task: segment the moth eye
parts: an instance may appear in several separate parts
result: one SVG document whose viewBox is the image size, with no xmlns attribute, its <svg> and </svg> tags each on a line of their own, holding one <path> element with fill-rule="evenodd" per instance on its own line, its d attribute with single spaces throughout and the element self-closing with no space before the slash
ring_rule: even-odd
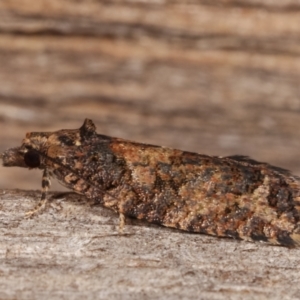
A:
<svg viewBox="0 0 300 300">
<path fill-rule="evenodd" d="M 30 150 L 24 154 L 24 161 L 27 166 L 31 168 L 36 168 L 40 166 L 40 156 L 38 152 L 36 150 L 32 149 Z"/>
</svg>

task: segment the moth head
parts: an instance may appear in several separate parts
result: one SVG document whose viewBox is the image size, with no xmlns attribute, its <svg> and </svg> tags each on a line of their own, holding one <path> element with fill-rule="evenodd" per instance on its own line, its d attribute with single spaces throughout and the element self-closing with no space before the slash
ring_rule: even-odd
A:
<svg viewBox="0 0 300 300">
<path fill-rule="evenodd" d="M 76 147 L 78 147 L 85 143 L 89 138 L 96 134 L 96 128 L 92 120 L 86 119 L 80 129 L 70 130 L 61 130 L 53 132 L 33 132 L 27 133 L 20 147 L 8 149 L 0 155 L 4 166 L 16 166 L 30 168 L 45 168 L 46 164 L 53 163 L 62 163 L 67 153 Z"/>
<path fill-rule="evenodd" d="M 12 148 L 7 150 L 0 155 L 1 160 L 2 158 L 3 166 L 15 166 L 27 168 L 40 168 L 42 163 L 41 155 L 40 154 L 37 150 L 33 149 L 26 149 L 22 147 L 17 147 L 19 148 Z"/>
<path fill-rule="evenodd" d="M 25 138 L 22 143 L 21 147 L 12 148 L 7 150 L 0 155 L 0 158 L 2 158 L 3 166 L 15 166 L 29 168 L 43 168 L 43 158 L 42 154 L 43 150 L 43 147 L 47 141 L 49 134 L 45 133 L 27 133 Z"/>
</svg>

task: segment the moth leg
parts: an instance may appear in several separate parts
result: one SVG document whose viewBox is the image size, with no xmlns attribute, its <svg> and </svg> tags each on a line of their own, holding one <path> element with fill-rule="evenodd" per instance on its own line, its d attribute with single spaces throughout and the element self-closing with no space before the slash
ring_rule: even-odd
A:
<svg viewBox="0 0 300 300">
<path fill-rule="evenodd" d="M 120 219 L 119 226 L 119 233 L 122 234 L 123 232 L 124 227 L 125 225 L 125 221 L 126 219 L 124 214 L 122 213 L 120 213 L 119 216 L 119 221 Z"/>
<path fill-rule="evenodd" d="M 51 184 L 49 173 L 47 169 L 44 169 L 43 173 L 42 182 L 42 192 L 41 199 L 38 204 L 33 210 L 26 212 L 25 216 L 28 218 L 32 217 L 32 216 L 37 214 L 44 210 L 48 201 L 47 194 Z"/>
</svg>

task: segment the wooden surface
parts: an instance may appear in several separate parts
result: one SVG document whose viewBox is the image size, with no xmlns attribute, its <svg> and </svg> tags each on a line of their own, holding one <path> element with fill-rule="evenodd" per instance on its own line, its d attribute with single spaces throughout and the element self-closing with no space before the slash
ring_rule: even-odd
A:
<svg viewBox="0 0 300 300">
<path fill-rule="evenodd" d="M 279 0 L 212 1 L 170 0 L 165 1 L 131 0 L 94 1 L 60 0 L 5 0 L 0 3 L 0 151 L 19 145 L 27 131 L 50 131 L 65 128 L 79 128 L 86 117 L 94 119 L 99 133 L 213 155 L 245 155 L 286 168 L 300 176 L 300 132 L 299 127 L 300 99 L 300 5 L 297 1 Z M 138 223 L 128 227 L 129 235 L 121 237 L 116 233 L 117 217 L 103 209 L 88 209 L 81 205 L 72 205 L 72 201 L 61 201 L 62 211 L 44 214 L 32 220 L 23 220 L 23 213 L 38 201 L 38 194 L 6 191 L 1 197 L 1 238 L 2 268 L 0 274 L 0 298 L 17 299 L 36 299 L 47 298 L 68 299 L 95 298 L 99 292 L 102 298 L 190 298 L 201 297 L 207 299 L 241 299 L 264 298 L 291 299 L 300 298 L 298 250 L 294 250 L 186 234 Z M 0 189 L 40 189 L 42 172 L 0 167 Z M 54 180 L 52 191 L 63 190 Z"/>
<path fill-rule="evenodd" d="M 88 206 L 84 199 L 74 194 L 58 194 L 47 211 L 31 220 L 24 219 L 24 213 L 36 205 L 40 193 L 0 190 L 1 215 L 0 250 L 1 259 L 0 286 L 0 299 L 7 299 L 299 299 L 300 261 L 299 250 L 237 241 L 181 232 L 136 221 L 128 221 L 122 236 L 118 232 L 118 217 L 105 208 Z"/>
</svg>

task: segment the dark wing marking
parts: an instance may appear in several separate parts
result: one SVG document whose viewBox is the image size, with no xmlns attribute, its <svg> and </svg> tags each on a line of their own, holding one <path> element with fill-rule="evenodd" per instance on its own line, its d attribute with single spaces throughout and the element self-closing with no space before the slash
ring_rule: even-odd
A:
<svg viewBox="0 0 300 300">
<path fill-rule="evenodd" d="M 298 180 L 300 180 L 300 177 L 298 176 L 293 175 L 289 170 L 279 167 L 268 164 L 269 163 L 261 162 L 257 161 L 247 156 L 239 155 L 234 155 L 230 156 L 227 156 L 223 158 L 228 158 L 242 163 L 246 163 L 255 166 L 264 166 L 271 170 L 283 175 L 290 177 L 292 177 Z"/>
</svg>

